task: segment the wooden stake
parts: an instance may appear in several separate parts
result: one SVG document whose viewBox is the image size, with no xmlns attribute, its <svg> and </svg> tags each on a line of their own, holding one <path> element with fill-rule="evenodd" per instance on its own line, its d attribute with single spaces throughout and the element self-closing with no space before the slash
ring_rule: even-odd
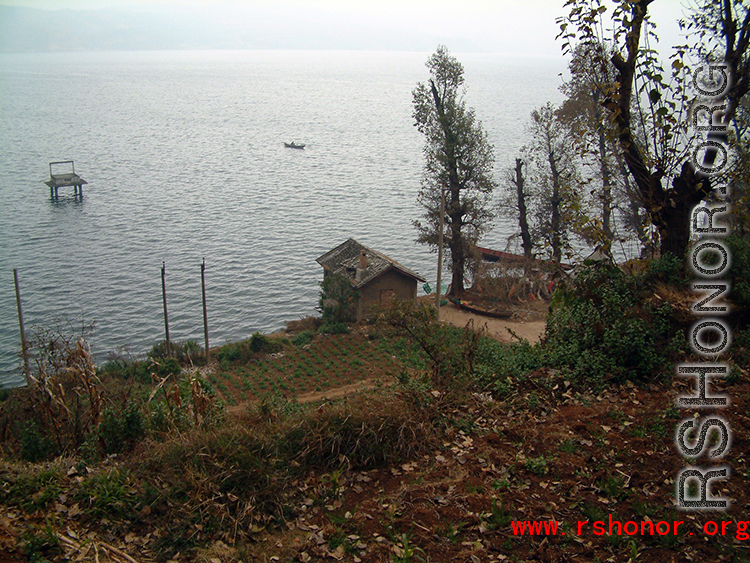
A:
<svg viewBox="0 0 750 563">
<path fill-rule="evenodd" d="M 171 356 L 171 347 L 169 331 L 169 327 L 167 305 L 166 289 L 165 278 L 165 261 L 163 264 L 161 271 L 162 286 L 163 298 L 163 302 L 164 316 L 165 326 L 166 342 L 167 354 Z"/>
<path fill-rule="evenodd" d="M 17 269 L 13 269 L 15 289 L 19 322 L 22 348 L 22 355 L 24 363 L 24 373 L 27 385 L 28 387 L 31 383 L 28 354 L 28 348 L 25 333 L 24 323 L 22 310 L 20 293 Z"/>
<path fill-rule="evenodd" d="M 201 267 L 202 294 L 203 314 L 204 328 L 205 344 L 205 348 L 206 364 L 208 365 L 210 361 L 209 336 L 208 331 L 207 309 L 206 298 L 205 273 L 205 259 L 204 257 Z"/>
</svg>

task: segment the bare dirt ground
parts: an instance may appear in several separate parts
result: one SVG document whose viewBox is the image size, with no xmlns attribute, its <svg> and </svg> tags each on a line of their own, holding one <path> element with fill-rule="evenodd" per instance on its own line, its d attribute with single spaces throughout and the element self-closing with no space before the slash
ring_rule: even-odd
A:
<svg viewBox="0 0 750 563">
<path fill-rule="evenodd" d="M 458 326 L 465 326 L 472 321 L 474 326 L 477 330 L 485 327 L 489 335 L 503 342 L 508 342 L 516 339 L 514 335 L 521 339 L 525 339 L 532 343 L 539 341 L 544 332 L 546 324 L 544 318 L 546 311 L 546 303 L 535 301 L 527 307 L 517 307 L 513 317 L 509 319 L 498 319 L 471 313 L 457 309 L 455 305 L 450 303 L 442 307 L 440 313 L 442 321 Z M 545 312 L 539 311 L 542 306 Z"/>
<path fill-rule="evenodd" d="M 694 392 L 688 382 L 638 385 L 614 385 L 598 394 L 573 392 L 560 377 L 544 369 L 504 401 L 472 401 L 446 412 L 453 422 L 440 445 L 411 460 L 368 471 L 346 470 L 337 475 L 336 488 L 332 488 L 331 475 L 312 475 L 302 484 L 307 496 L 299 501 L 296 520 L 284 530 L 258 535 L 254 544 L 247 546 L 247 554 L 256 561 L 376 563 L 418 561 L 553 563 L 685 563 L 703 561 L 747 562 L 747 538 L 738 531 L 747 519 L 747 417 L 747 383 L 732 386 L 733 404 L 722 413 L 729 417 L 736 437 L 732 457 L 732 478 L 721 485 L 720 493 L 731 500 L 732 509 L 726 513 L 683 513 L 673 507 L 675 477 L 684 464 L 674 450 L 673 434 L 679 415 L 676 408 L 664 410 L 664 404 L 674 404 L 675 395 Z M 532 534 L 514 531 L 514 524 L 533 521 L 556 523 L 555 531 Z M 659 523 L 661 532 L 630 533 L 641 522 Z M 713 521 L 728 527 L 727 534 L 713 533 Z M 216 557 L 217 551 L 208 549 L 205 557 Z M 679 533 L 674 534 L 675 521 L 680 523 Z M 593 527 L 595 521 L 603 528 L 601 533 Z M 542 384 L 551 378 L 553 386 Z"/>
<path fill-rule="evenodd" d="M 535 300 L 522 303 L 518 303 L 511 307 L 513 314 L 509 319 L 499 319 L 460 310 L 451 302 L 441 306 L 440 313 L 441 321 L 458 326 L 463 327 L 472 322 L 475 329 L 485 328 L 490 336 L 502 342 L 507 342 L 524 339 L 532 343 L 538 342 L 545 331 L 546 322 L 545 321 L 549 306 L 548 302 L 541 300 Z M 434 303 L 434 295 L 427 295 L 418 300 L 429 303 Z"/>
</svg>

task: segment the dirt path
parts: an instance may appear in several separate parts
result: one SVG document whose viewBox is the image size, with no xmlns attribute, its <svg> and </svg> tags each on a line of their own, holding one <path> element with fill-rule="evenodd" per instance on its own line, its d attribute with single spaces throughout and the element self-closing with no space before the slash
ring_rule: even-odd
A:
<svg viewBox="0 0 750 563">
<path fill-rule="evenodd" d="M 296 397 L 297 402 L 302 403 L 308 403 L 328 399 L 336 399 L 345 397 L 364 390 L 374 389 L 379 386 L 389 386 L 394 380 L 390 378 L 384 379 L 366 379 L 350 384 L 334 388 L 326 391 L 306 393 Z"/>
<path fill-rule="evenodd" d="M 529 320 L 513 319 L 497 319 L 467 312 L 463 310 L 458 310 L 453 303 L 441 307 L 441 321 L 463 327 L 473 319 L 475 329 L 486 325 L 488 334 L 501 341 L 506 342 L 515 340 L 509 331 L 532 343 L 539 341 L 544 332 L 546 324 L 537 306 L 528 312 Z"/>
</svg>

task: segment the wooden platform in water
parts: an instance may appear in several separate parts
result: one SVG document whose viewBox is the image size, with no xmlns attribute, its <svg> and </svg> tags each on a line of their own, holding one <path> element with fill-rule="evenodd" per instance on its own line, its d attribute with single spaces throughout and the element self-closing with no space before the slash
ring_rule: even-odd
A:
<svg viewBox="0 0 750 563">
<path fill-rule="evenodd" d="M 58 161 L 49 163 L 50 171 L 50 180 L 44 182 L 50 189 L 50 196 L 54 198 L 57 197 L 57 189 L 60 187 L 66 187 L 73 186 L 76 195 L 82 195 L 82 186 L 89 183 L 75 173 L 74 165 L 74 161 Z M 69 168 L 70 171 L 54 173 L 53 166 L 58 168 L 63 165 L 70 165 Z"/>
<path fill-rule="evenodd" d="M 51 180 L 43 182 L 51 188 L 86 185 L 88 182 L 83 179 L 75 173 L 68 173 L 64 174 L 59 174 L 51 175 Z"/>
</svg>

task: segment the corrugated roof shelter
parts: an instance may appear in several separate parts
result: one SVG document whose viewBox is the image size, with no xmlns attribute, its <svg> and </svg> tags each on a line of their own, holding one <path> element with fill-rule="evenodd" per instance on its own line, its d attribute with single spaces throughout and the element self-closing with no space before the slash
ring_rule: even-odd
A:
<svg viewBox="0 0 750 563">
<path fill-rule="evenodd" d="M 361 244 L 352 238 L 324 254 L 316 260 L 324 269 L 324 276 L 339 275 L 348 280 L 359 293 L 359 299 L 355 306 L 356 320 L 362 320 L 369 309 L 376 306 L 387 306 L 395 300 L 411 300 L 416 299 L 418 281 L 424 283 L 426 280 L 418 274 L 385 255 Z"/>
</svg>

